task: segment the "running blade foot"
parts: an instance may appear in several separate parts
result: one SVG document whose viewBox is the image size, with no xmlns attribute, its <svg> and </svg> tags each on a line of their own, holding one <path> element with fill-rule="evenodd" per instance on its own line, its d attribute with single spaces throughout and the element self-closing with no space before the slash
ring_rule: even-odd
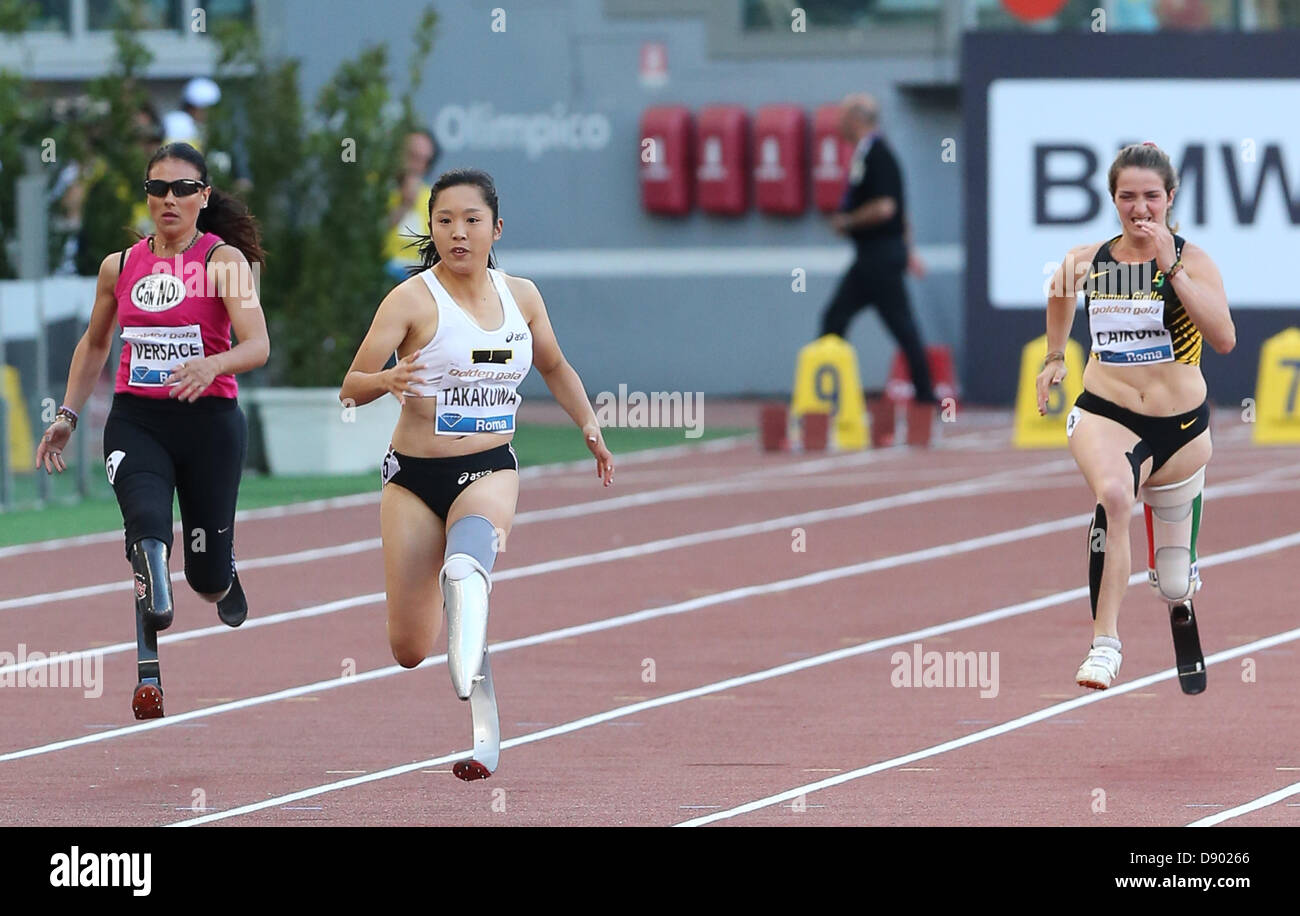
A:
<svg viewBox="0 0 1300 916">
<path fill-rule="evenodd" d="M 222 622 L 231 627 L 239 627 L 247 617 L 248 607 L 246 597 L 239 582 L 238 575 L 234 574 L 230 588 L 226 596 L 217 602 L 217 613 Z"/>
<path fill-rule="evenodd" d="M 453 767 L 453 774 L 462 780 L 470 781 L 489 778 L 492 774 L 484 765 L 473 759 L 458 761 Z"/>
<path fill-rule="evenodd" d="M 1203 658 L 1192 602 L 1189 601 L 1170 606 L 1170 619 L 1176 657 L 1176 663 L 1180 687 L 1185 694 L 1194 695 L 1205 691 L 1207 683 L 1206 670 Z"/>
<path fill-rule="evenodd" d="M 132 709 L 136 720 L 143 720 L 163 717 L 163 694 L 159 683 L 152 679 L 146 679 L 138 684 L 134 692 L 132 703 Z"/>
</svg>

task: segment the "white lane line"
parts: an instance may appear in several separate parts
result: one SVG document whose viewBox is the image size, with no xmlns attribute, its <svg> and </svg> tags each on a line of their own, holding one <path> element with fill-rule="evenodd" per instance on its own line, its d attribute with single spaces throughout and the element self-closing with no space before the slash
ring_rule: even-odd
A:
<svg viewBox="0 0 1300 916">
<path fill-rule="evenodd" d="M 500 571 L 493 576 L 497 582 L 654 553 L 689 545 L 748 535 L 788 525 L 868 513 L 897 506 L 983 492 L 992 492 L 1003 476 L 1015 470 L 930 489 L 932 494 L 927 500 L 922 490 L 867 501 L 852 506 L 810 511 L 777 519 L 663 539 L 594 553 L 582 554 Z M 385 600 L 385 593 L 378 592 L 249 619 L 238 630 L 243 631 L 331 613 Z M 45 667 L 72 663 L 88 657 L 110 655 L 135 650 L 135 643 L 122 642 L 114 644 L 64 653 L 43 660 L 18 662 L 0 667 L 0 677 L 40 666 Z M 222 624 L 166 634 L 159 637 L 159 645 L 211 636 L 225 635 L 236 631 Z M 1077 525 L 1078 519 L 1062 520 Z M 984 490 L 977 487 L 983 481 Z"/>
<path fill-rule="evenodd" d="M 572 504 L 520 513 L 515 517 L 514 526 L 575 517 L 639 505 L 656 505 L 671 499 L 718 495 L 763 483 L 773 476 L 786 476 L 773 469 L 765 472 L 762 480 L 745 477 L 737 479 L 659 489 L 607 500 Z M 368 538 L 339 545 L 308 549 L 279 555 L 238 560 L 241 571 L 316 561 L 378 549 L 382 546 L 381 538 Z M 132 590 L 134 584 L 129 579 L 0 600 L 0 611 L 70 601 L 91 596 Z M 994 480 L 1005 482 L 1006 475 L 1023 475 L 1023 469 L 1012 468 L 989 475 L 920 490 L 914 494 L 934 494 L 947 488 L 977 485 L 979 481 Z M 1044 472 L 1064 469 L 1065 465 L 1073 466 L 1073 460 L 1062 460 L 1041 466 Z M 787 467 L 810 467 L 810 474 L 822 470 L 826 464 L 823 459 Z M 184 582 L 183 570 L 171 573 L 172 583 Z M 917 503 L 945 497 L 941 495 L 918 498 Z"/>
<path fill-rule="evenodd" d="M 1206 827 L 1215 825 L 1227 820 L 1267 807 L 1292 796 L 1300 794 L 1300 781 L 1291 785 L 1275 791 L 1243 804 L 1189 823 L 1187 827 Z"/>
<path fill-rule="evenodd" d="M 300 515 L 378 503 L 379 495 L 377 487 L 375 491 L 292 503 L 236 512 L 235 523 Z M 616 462 L 623 465 L 679 457 L 690 454 L 718 452 L 739 448 L 756 439 L 753 434 L 711 439 L 699 444 L 686 444 L 639 450 L 616 456 Z M 122 538 L 121 530 L 116 530 L 0 547 L 0 559 L 34 553 L 111 542 Z M 519 472 L 524 479 L 586 470 L 594 458 L 526 467 Z M 179 524 L 175 524 L 172 531 L 179 532 Z"/>
<path fill-rule="evenodd" d="M 1121 685 L 1056 704 L 977 732 L 930 747 L 811 783 L 725 810 L 679 823 L 673 826 L 699 826 L 731 818 L 884 771 L 927 759 L 1014 731 L 1072 710 L 1144 688 L 1177 677 L 1176 668 L 1169 668 Z M 1208 666 L 1300 638 L 1300 627 L 1211 655 L 1204 660 Z"/>
<path fill-rule="evenodd" d="M 1080 524 L 1088 516 L 1077 516 L 989 535 L 770 583 L 739 588 L 686 601 L 492 644 L 492 651 L 501 652 L 616 628 L 656 618 L 691 612 L 702 608 L 755 596 L 773 594 L 870 572 L 952 555 L 999 543 L 1014 542 Z M 0 762 L 48 753 L 62 749 L 129 735 L 137 732 L 310 693 L 346 686 L 350 683 L 398 674 L 409 669 L 394 665 L 346 677 L 340 677 L 192 711 L 180 715 L 3 754 Z M 871 643 L 817 657 L 830 660 L 969 627 L 1072 600 L 1088 594 L 1085 586 L 1053 595 Z M 1201 569 L 1285 548 L 1300 542 L 1300 532 L 1199 559 Z M 445 654 L 427 659 L 418 668 L 445 661 Z M 1130 585 L 1146 581 L 1145 571 L 1130 576 Z M 804 659 L 780 670 L 798 670 L 811 662 Z"/>
<path fill-rule="evenodd" d="M 789 674 L 852 657 L 1060 604 L 1087 595 L 1086 586 L 884 639 L 880 639 L 771 668 L 591 715 L 557 726 L 502 741 L 503 750 L 556 737 L 616 719 Z M 278 805 L 408 773 L 419 768 L 441 765 L 470 755 L 470 748 L 439 757 L 385 769 L 352 779 L 332 782 L 231 809 L 176 823 L 167 826 L 192 826 L 232 818 Z M 1104 692 L 1091 694 L 930 749 L 873 766 L 880 768 L 903 765 L 988 737 L 1106 698 L 1136 690 L 1176 676 L 1176 669 L 1172 668 Z M 1300 532 L 1204 559 L 1216 565 L 1300 544 Z M 1207 657 L 1206 666 L 1300 637 L 1299 628 Z M 829 787 L 875 770 L 870 767 L 831 778 L 754 803 L 758 807 L 792 799 L 817 789 Z M 726 811 L 677 826 L 686 826 L 734 815 Z M 1145 581 L 1145 574 L 1131 577 L 1130 585 Z"/>
<path fill-rule="evenodd" d="M 1082 525 L 1089 516 L 1077 516 L 940 546 L 754 586 L 746 586 L 693 599 L 490 644 L 492 652 L 498 653 L 562 640 L 752 597 L 784 592 L 860 574 L 922 562 L 1001 543 L 1013 542 L 1063 529 L 1063 521 L 1072 527 Z M 182 714 L 2 754 L 0 762 L 32 756 L 109 739 L 301 695 L 347 686 L 351 682 L 399 674 L 410 669 L 392 665 L 362 673 L 320 681 L 250 698 L 214 705 Z M 133 650 L 135 643 L 121 643 L 113 646 L 67 654 L 52 662 L 25 662 L 0 669 L 0 676 L 38 665 L 61 664 L 98 652 L 106 654 Z M 307 609 L 315 616 L 384 599 L 383 593 L 374 593 Z M 199 630 L 161 636 L 158 644 L 235 631 L 222 624 Z M 418 668 L 445 662 L 444 654 L 426 659 Z M 304 611 L 294 611 L 272 616 L 281 618 Z M 240 629 L 249 629 L 257 621 L 249 620 Z M 264 626 L 279 621 L 264 617 Z M 1087 588 L 1073 590 L 1086 595 Z"/>
<path fill-rule="evenodd" d="M 995 492 L 1001 478 L 1019 471 L 1012 469 L 983 477 L 830 509 L 816 510 L 780 518 L 685 535 L 502 570 L 493 577 L 496 582 L 628 558 L 735 537 L 740 537 L 796 525 L 847 517 L 930 500 L 920 498 L 925 493 L 933 493 L 932 499 L 971 495 L 966 489 L 986 481 L 987 489 L 974 492 Z M 253 618 L 240 627 L 242 631 L 331 613 L 385 600 L 385 593 L 380 592 Z M 1273 468 L 1241 480 L 1206 488 L 1206 497 L 1219 498 L 1291 489 L 1298 481 L 1273 482 L 1284 469 Z M 134 650 L 135 643 L 122 642 L 90 649 L 71 651 L 43 660 L 18 662 L 0 667 L 0 676 L 42 666 L 70 663 L 97 655 L 104 656 Z M 159 636 L 159 645 L 234 632 L 226 626 L 212 626 Z M 63 600 L 127 587 L 112 583 L 53 594 Z M 1077 518 L 1067 517 L 1051 524 L 1061 524 L 1063 529 L 1077 523 Z M 275 565 L 269 561 L 281 558 L 264 558 L 248 562 Z M 173 580 L 178 581 L 182 574 L 174 573 Z M 296 557 L 305 551 L 283 557 Z"/>
<path fill-rule="evenodd" d="M 685 546 L 684 539 L 696 539 L 686 543 L 701 543 L 719 539 L 720 531 L 708 531 L 589 554 L 583 554 L 501 571 L 493 577 L 496 582 L 619 559 Z M 386 593 L 378 592 L 249 619 L 239 629 L 244 631 L 323 615 L 383 601 Z M 0 667 L 0 677 L 37 667 L 69 664 L 88 657 L 116 654 L 134 650 L 135 643 L 122 642 L 114 644 L 64 653 L 43 660 L 18 662 Z M 1272 479 L 1280 475 L 1279 469 L 1271 469 L 1241 480 L 1206 488 L 1206 495 L 1217 498 L 1273 491 Z M 225 635 L 236 632 L 222 624 L 197 629 L 170 633 L 159 637 L 159 645 L 206 637 Z M 1081 525 L 1080 517 L 1065 518 L 1009 532 L 1014 537 L 1036 536 Z M 876 511 L 880 508 L 892 508 L 899 499 L 916 501 L 921 491 L 857 503 L 859 511 Z M 1013 470 L 930 489 L 934 491 L 966 487 L 981 481 L 993 483 Z M 721 530 L 733 532 L 731 536 L 751 534 L 773 524 L 770 520 Z M 779 519 L 782 528 L 794 519 L 822 516 L 854 507 L 837 507 Z M 888 562 L 898 557 L 911 557 L 913 553 L 877 559 L 871 563 Z M 1286 489 L 1292 481 L 1280 485 Z M 1139 514 L 1135 505 L 1133 515 Z"/>
<path fill-rule="evenodd" d="M 889 449 L 864 451 L 770 466 L 764 466 L 698 484 L 678 485 L 633 494 L 517 513 L 514 525 L 572 517 L 677 499 L 694 498 L 726 493 L 764 479 L 818 473 L 825 470 L 854 466 L 906 455 L 906 448 L 895 447 Z M 246 511 L 236 514 L 236 520 L 248 517 L 265 518 L 292 515 L 296 507 L 334 508 L 378 502 L 378 493 L 369 493 Z M 121 532 L 99 533 L 0 548 L 0 558 L 64 547 L 106 542 L 121 538 Z M 0 602 L 0 609 L 12 605 L 22 597 Z M 105 590 L 129 587 L 130 582 L 115 584 Z M 539 473 L 548 468 L 563 468 L 558 465 L 538 466 Z M 268 558 L 240 560 L 241 567 L 247 563 Z M 178 524 L 173 526 L 173 532 L 180 533 Z M 172 580 L 179 581 L 175 573 Z"/>
</svg>

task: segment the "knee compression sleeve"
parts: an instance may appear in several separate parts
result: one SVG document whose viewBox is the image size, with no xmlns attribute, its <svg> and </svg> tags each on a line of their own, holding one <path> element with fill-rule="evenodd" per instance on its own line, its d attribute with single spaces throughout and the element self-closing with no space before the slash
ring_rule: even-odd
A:
<svg viewBox="0 0 1300 916">
<path fill-rule="evenodd" d="M 1161 486 L 1147 486 L 1142 489 L 1148 541 L 1148 573 L 1151 584 L 1165 601 L 1173 603 L 1190 599 L 1201 584 L 1197 568 L 1196 543 L 1200 524 L 1204 478 L 1204 467 L 1190 477 L 1177 483 Z"/>
<path fill-rule="evenodd" d="M 133 543 L 130 552 L 134 578 L 137 613 L 157 631 L 165 630 L 173 621 L 173 607 L 171 581 L 167 563 L 168 555 L 167 545 L 155 538 L 143 538 Z"/>
<path fill-rule="evenodd" d="M 1104 568 L 1106 546 L 1107 520 L 1104 508 L 1098 503 L 1095 512 L 1094 519 L 1089 529 L 1089 585 L 1092 616 L 1096 621 L 1098 600 Z"/>
<path fill-rule="evenodd" d="M 484 516 L 472 515 L 461 518 L 447 530 L 445 558 L 443 576 L 453 580 L 466 579 L 477 569 L 490 584 L 490 575 L 497 551 L 497 535 L 495 526 Z"/>
</svg>

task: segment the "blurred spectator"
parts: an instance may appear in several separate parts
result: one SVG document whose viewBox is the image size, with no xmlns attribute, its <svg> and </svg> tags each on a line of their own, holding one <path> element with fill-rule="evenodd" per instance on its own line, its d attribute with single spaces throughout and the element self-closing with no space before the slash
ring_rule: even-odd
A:
<svg viewBox="0 0 1300 916">
<path fill-rule="evenodd" d="M 169 112 L 163 117 L 163 143 L 184 142 L 202 151 L 204 147 L 205 123 L 208 109 L 220 101 L 221 91 L 215 82 L 205 77 L 197 77 L 188 82 L 183 92 L 181 109 Z"/>
<path fill-rule="evenodd" d="M 386 269 L 394 280 L 403 280 L 409 275 L 406 268 L 421 263 L 415 237 L 429 234 L 428 213 L 431 191 L 432 168 L 439 154 L 436 140 L 430 130 L 418 129 L 408 133 L 405 142 L 402 171 L 397 177 L 397 186 L 390 195 L 388 224 L 389 231 L 385 244 Z"/>
</svg>

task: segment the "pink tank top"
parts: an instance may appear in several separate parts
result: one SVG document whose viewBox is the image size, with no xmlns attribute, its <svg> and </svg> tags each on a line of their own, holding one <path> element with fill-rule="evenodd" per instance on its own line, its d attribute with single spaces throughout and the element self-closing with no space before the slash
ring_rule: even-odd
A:
<svg viewBox="0 0 1300 916">
<path fill-rule="evenodd" d="M 191 359 L 208 357 L 231 349 L 231 325 L 225 304 L 206 272 L 208 254 L 223 241 L 213 233 L 204 233 L 188 251 L 171 257 L 158 257 L 150 250 L 147 237 L 130 249 L 115 288 L 118 321 L 122 330 L 123 345 L 121 361 L 116 378 L 115 391 L 151 398 L 167 399 L 171 390 L 167 380 L 176 367 Z M 234 375 L 219 375 L 201 396 L 237 398 L 238 388 Z"/>
</svg>

